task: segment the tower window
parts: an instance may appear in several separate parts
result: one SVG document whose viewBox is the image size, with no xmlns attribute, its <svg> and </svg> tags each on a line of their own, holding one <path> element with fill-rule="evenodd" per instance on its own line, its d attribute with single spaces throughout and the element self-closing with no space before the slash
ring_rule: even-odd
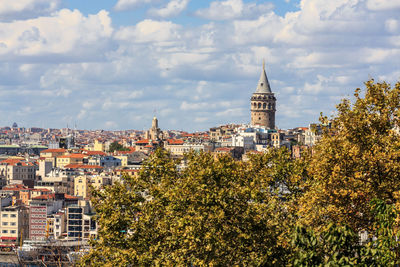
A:
<svg viewBox="0 0 400 267">
<path fill-rule="evenodd" d="M 259 120 L 261 120 L 261 117 L 259 117 Z"/>
<path fill-rule="evenodd" d="M 259 84 L 262 86 L 263 86 L 263 83 Z"/>
<path fill-rule="evenodd" d="M 261 103 L 258 103 L 258 108 L 261 108 Z"/>
<path fill-rule="evenodd" d="M 267 108 L 266 107 L 266 103 L 263 103 L 263 109 Z"/>
</svg>

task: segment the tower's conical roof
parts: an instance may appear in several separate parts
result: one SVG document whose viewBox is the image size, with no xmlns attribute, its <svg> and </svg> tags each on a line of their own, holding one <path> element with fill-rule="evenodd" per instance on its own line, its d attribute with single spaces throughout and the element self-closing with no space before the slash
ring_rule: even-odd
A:
<svg viewBox="0 0 400 267">
<path fill-rule="evenodd" d="M 265 63 L 263 60 L 263 68 L 261 74 L 255 94 L 256 93 L 272 93 L 270 86 L 265 70 Z"/>
</svg>

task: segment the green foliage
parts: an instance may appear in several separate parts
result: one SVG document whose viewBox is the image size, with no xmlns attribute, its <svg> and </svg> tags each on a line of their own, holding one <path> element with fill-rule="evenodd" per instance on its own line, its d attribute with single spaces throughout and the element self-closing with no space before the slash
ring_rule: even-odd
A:
<svg viewBox="0 0 400 267">
<path fill-rule="evenodd" d="M 114 142 L 110 144 L 109 148 L 109 152 L 120 151 L 129 151 L 129 149 L 124 147 L 124 146 L 120 144 L 116 141 L 114 141 Z"/>
<path fill-rule="evenodd" d="M 400 263 L 400 248 L 397 240 L 399 236 L 396 232 L 396 220 L 398 213 L 392 205 L 386 204 L 383 200 L 373 199 L 368 206 L 374 215 L 372 224 L 374 231 L 370 233 L 371 238 L 365 244 L 361 244 L 359 235 L 347 226 L 336 225 L 332 223 L 322 232 L 316 232 L 311 229 L 307 229 L 301 226 L 297 226 L 292 237 L 292 248 L 294 252 L 293 263 L 294 266 L 395 266 Z"/>
<path fill-rule="evenodd" d="M 372 215 L 366 203 L 375 197 L 392 203 L 396 201 L 394 193 L 400 189 L 400 138 L 396 130 L 399 124 L 400 112 L 400 82 L 393 89 L 387 83 L 376 83 L 372 80 L 366 83 L 365 97 L 361 97 L 359 88 L 355 93 L 355 102 L 352 106 L 349 100 L 344 100 L 337 107 L 337 116 L 331 120 L 332 128 L 325 133 L 322 139 L 315 148 L 309 169 L 310 179 L 306 185 L 307 191 L 304 195 L 299 213 L 304 224 L 322 228 L 331 222 L 348 225 L 355 231 L 366 229 L 371 230 L 370 220 Z M 321 123 L 326 124 L 328 118 L 321 116 Z"/>
<path fill-rule="evenodd" d="M 352 231 L 349 227 L 330 224 L 327 228 L 325 232 L 319 234 L 315 234 L 314 231 L 303 228 L 305 227 L 297 226 L 293 236 L 292 243 L 294 247 L 295 255 L 293 262 L 293 266 L 353 266 L 359 264 L 360 260 L 360 245 L 358 245 L 358 235 Z"/>
<path fill-rule="evenodd" d="M 82 261 L 82 265 L 108 265 L 119 266 L 128 263 L 135 265 L 185 265 L 202 266 L 215 265 L 232 266 L 236 265 L 251 266 L 270 264 L 285 265 L 289 240 L 286 227 L 282 224 L 282 220 L 289 217 L 289 212 L 278 191 L 277 180 L 285 182 L 289 188 L 298 181 L 289 175 L 297 170 L 286 150 L 275 151 L 270 155 L 256 155 L 246 163 L 233 160 L 230 156 L 224 155 L 217 158 L 208 153 L 190 154 L 186 157 L 187 167 L 178 172 L 178 163 L 169 157 L 168 153 L 158 149 L 143 167 L 139 177 L 124 177 L 124 183 L 119 183 L 100 192 L 95 193 L 93 201 L 97 213 L 100 226 L 98 239 L 92 242 L 93 249 Z"/>
<path fill-rule="evenodd" d="M 376 83 L 372 80 L 366 83 L 365 97 L 361 97 L 359 88 L 355 93 L 355 104 L 345 99 L 337 107 L 337 116 L 328 123 L 327 118 L 321 115 L 323 138 L 311 154 L 299 159 L 292 159 L 287 149 L 271 149 L 268 153 L 251 155 L 248 162 L 236 161 L 226 155 L 216 157 L 207 153 L 188 154 L 182 162 L 175 160 L 166 152 L 159 149 L 147 160 L 138 176 L 124 176 L 122 181 L 93 194 L 93 202 L 99 225 L 98 239 L 91 241 L 92 249 L 81 261 L 82 266 L 147 266 L 151 265 L 184 266 L 393 266 L 400 264 L 400 255 L 398 227 L 400 186 L 400 142 L 398 130 L 400 114 L 400 82 L 393 89 L 387 83 Z M 369 239 L 361 245 L 359 236 L 360 231 L 367 231 Z"/>
<path fill-rule="evenodd" d="M 395 266 L 400 264 L 400 248 L 398 242 L 399 238 L 399 234 L 396 228 L 398 227 L 396 220 L 398 214 L 393 205 L 390 205 L 381 200 L 375 199 L 371 200 L 372 211 L 375 216 L 373 227 L 374 231 L 372 240 L 364 247 L 362 252 L 364 264 L 370 266 Z"/>
</svg>

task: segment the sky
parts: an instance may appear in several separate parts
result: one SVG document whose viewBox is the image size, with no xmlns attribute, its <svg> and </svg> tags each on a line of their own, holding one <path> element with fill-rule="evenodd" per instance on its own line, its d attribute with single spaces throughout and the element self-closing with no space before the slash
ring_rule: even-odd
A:
<svg viewBox="0 0 400 267">
<path fill-rule="evenodd" d="M 230 123 L 250 123 L 250 97 L 256 89 L 264 58 L 271 88 L 277 99 L 276 125 L 282 129 L 304 126 L 318 121 L 320 111 L 329 116 L 334 115 L 336 105 L 344 98 L 351 98 L 355 89 L 364 87 L 364 82 L 372 78 L 394 84 L 400 80 L 400 1 L 386 0 L 279 0 L 273 1 L 237 0 L 19 0 L 0 0 L 0 126 L 9 126 L 14 122 L 23 127 L 60 128 L 76 125 L 78 129 L 98 129 L 113 130 L 134 129 L 141 130 L 150 128 L 152 116 L 157 116 L 160 128 L 190 131 L 202 131 L 214 126 Z"/>
</svg>

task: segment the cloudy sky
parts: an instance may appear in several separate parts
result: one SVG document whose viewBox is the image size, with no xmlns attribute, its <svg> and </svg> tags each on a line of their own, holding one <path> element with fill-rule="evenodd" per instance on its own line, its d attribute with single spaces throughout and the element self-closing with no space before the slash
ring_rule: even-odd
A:
<svg viewBox="0 0 400 267">
<path fill-rule="evenodd" d="M 162 128 L 195 131 L 226 123 L 246 123 L 250 121 L 249 100 L 257 85 L 264 57 L 271 86 L 277 97 L 277 126 L 281 128 L 304 126 L 317 120 L 321 111 L 330 116 L 340 99 L 351 96 L 354 90 L 370 78 L 387 81 L 393 84 L 400 79 L 400 1 L 388 0 L 277 0 L 273 1 L 249 0 L 20 0 L 0 0 L 0 126 L 11 125 L 15 120 L 20 126 L 31 127 L 58 128 L 76 124 L 79 129 L 148 129 L 155 113 Z"/>
</svg>

